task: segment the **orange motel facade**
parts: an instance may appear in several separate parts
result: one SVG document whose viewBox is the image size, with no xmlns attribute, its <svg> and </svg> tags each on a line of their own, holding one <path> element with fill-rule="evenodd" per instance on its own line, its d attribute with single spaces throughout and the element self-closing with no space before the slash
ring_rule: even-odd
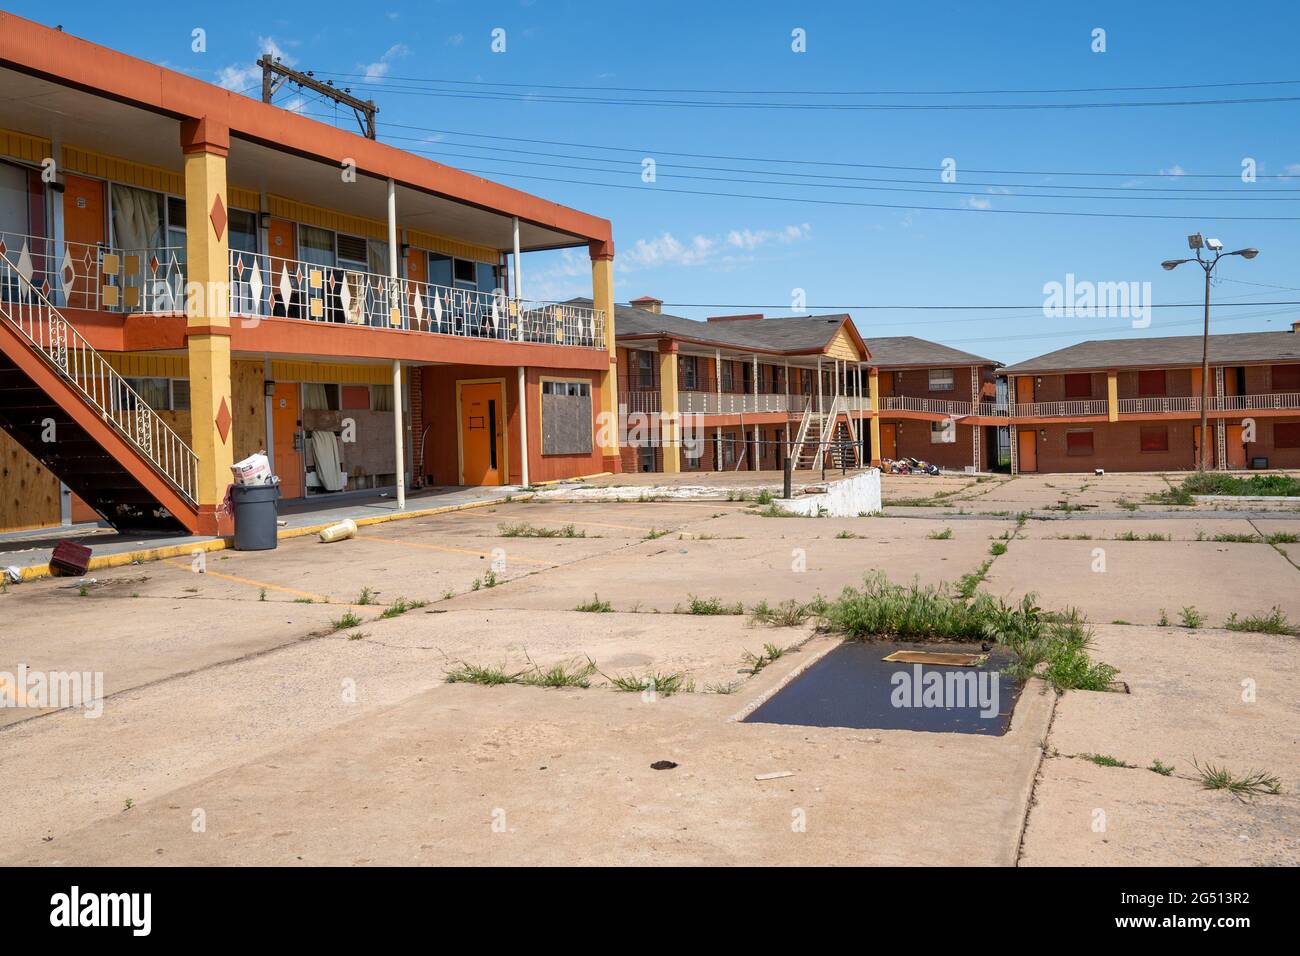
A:
<svg viewBox="0 0 1300 956">
<path fill-rule="evenodd" d="M 395 486 L 523 484 L 620 470 L 621 448 L 595 422 L 617 412 L 612 226 L 608 220 L 488 181 L 5 13 L 0 15 L 0 305 L 0 531 L 99 518 L 121 527 L 225 532 L 222 504 L 234 462 L 265 448 L 287 499 Z M 591 261 L 591 294 L 582 304 L 539 301 L 527 297 L 528 252 L 584 247 Z"/>
</svg>

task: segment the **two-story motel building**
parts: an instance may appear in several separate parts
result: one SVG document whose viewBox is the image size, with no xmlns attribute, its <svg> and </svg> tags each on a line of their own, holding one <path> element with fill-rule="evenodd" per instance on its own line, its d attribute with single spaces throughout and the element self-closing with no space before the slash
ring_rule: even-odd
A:
<svg viewBox="0 0 1300 956">
<path fill-rule="evenodd" d="M 99 516 L 121 527 L 180 527 L 193 532 L 216 533 L 232 463 L 265 447 L 287 498 L 388 486 L 522 483 L 618 470 L 618 445 L 599 446 L 598 413 L 616 414 L 612 239 L 609 221 L 532 196 L 2 12 L 0 16 L 0 366 L 0 530 Z M 585 304 L 541 302 L 525 297 L 519 259 L 529 251 L 586 247 L 593 293 Z"/>
</svg>

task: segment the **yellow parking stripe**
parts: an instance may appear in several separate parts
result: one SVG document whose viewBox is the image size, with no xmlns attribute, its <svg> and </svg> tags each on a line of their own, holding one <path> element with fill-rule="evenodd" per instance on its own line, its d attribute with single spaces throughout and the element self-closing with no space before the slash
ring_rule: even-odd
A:
<svg viewBox="0 0 1300 956">
<path fill-rule="evenodd" d="M 277 592 L 310 599 L 315 603 L 327 604 L 332 602 L 327 597 L 296 589 L 261 581 L 209 570 L 205 570 L 202 576 L 207 576 Z M 192 565 L 188 563 L 183 563 L 167 560 L 162 563 L 192 571 Z"/>
<path fill-rule="evenodd" d="M 397 545 L 446 553 L 461 554 L 485 558 L 495 557 L 492 553 L 413 542 L 359 534 L 354 536 L 355 539 Z M 506 560 L 539 565 L 545 567 L 556 567 L 556 562 L 513 556 L 506 554 Z"/>
</svg>

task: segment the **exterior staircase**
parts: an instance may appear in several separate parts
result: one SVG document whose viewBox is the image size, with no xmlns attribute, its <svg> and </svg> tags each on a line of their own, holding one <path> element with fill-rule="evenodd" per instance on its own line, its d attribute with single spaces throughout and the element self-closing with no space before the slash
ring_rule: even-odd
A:
<svg viewBox="0 0 1300 956">
<path fill-rule="evenodd" d="M 198 531 L 197 458 L 194 452 L 106 361 L 31 282 L 30 272 L 0 255 L 0 427 L 119 531 Z"/>
<path fill-rule="evenodd" d="M 796 469 L 821 467 L 824 455 L 829 455 L 829 460 L 836 468 L 841 467 L 841 455 L 856 457 L 856 436 L 852 422 L 848 417 L 846 405 L 842 396 L 836 396 L 819 401 L 811 397 L 803 413 L 790 454 L 794 461 Z M 846 440 L 850 446 L 846 452 L 836 444 L 829 447 L 822 443 L 839 442 L 841 434 L 847 434 Z"/>
</svg>

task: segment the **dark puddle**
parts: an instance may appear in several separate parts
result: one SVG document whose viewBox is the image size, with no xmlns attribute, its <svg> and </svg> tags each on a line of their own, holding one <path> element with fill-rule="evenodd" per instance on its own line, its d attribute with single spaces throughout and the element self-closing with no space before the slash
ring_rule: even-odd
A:
<svg viewBox="0 0 1300 956">
<path fill-rule="evenodd" d="M 1021 684 L 999 671 L 1015 659 L 1008 650 L 993 647 L 984 663 L 973 667 L 882 661 L 895 651 L 979 651 L 979 646 L 859 642 L 850 640 L 829 652 L 745 718 L 745 722 L 862 729 L 898 729 L 995 735 L 1006 734 Z"/>
</svg>

